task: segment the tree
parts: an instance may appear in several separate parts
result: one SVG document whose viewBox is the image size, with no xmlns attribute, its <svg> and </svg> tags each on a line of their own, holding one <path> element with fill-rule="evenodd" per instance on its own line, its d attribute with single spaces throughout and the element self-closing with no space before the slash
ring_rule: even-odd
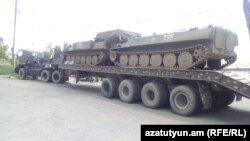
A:
<svg viewBox="0 0 250 141">
<path fill-rule="evenodd" d="M 44 55 L 45 60 L 46 59 L 50 59 L 53 52 L 53 48 L 51 43 L 49 43 L 46 47 L 44 53 L 43 51 Z"/>
<path fill-rule="evenodd" d="M 8 51 L 8 45 L 4 44 L 4 41 L 2 37 L 0 37 L 0 59 L 3 59 L 8 60 L 7 49 Z"/>
</svg>

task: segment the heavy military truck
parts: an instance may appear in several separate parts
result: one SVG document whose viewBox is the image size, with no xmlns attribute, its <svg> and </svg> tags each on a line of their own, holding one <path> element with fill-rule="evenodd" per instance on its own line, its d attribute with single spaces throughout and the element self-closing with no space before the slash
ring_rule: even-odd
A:
<svg viewBox="0 0 250 141">
<path fill-rule="evenodd" d="M 156 109 L 161 107 L 170 106 L 175 113 L 186 116 L 196 113 L 202 110 L 225 107 L 236 100 L 240 100 L 243 97 L 250 98 L 250 82 L 247 78 L 248 72 L 240 71 L 247 74 L 245 76 L 232 72 L 221 69 L 237 60 L 234 51 L 234 47 L 237 46 L 237 35 L 230 31 L 222 28 L 214 27 L 209 27 L 204 29 L 194 29 L 182 32 L 171 34 L 165 34 L 157 36 L 141 37 L 139 33 L 125 32 L 122 30 L 116 30 L 98 33 L 94 41 L 75 42 L 72 46 L 64 46 L 65 49 L 57 60 L 52 60 L 56 66 L 50 72 L 52 75 L 52 82 L 57 83 L 67 79 L 71 82 L 79 82 L 82 78 L 86 81 L 92 81 L 94 77 L 99 77 L 103 79 L 101 86 L 101 93 L 104 98 L 119 98 L 122 102 L 129 103 L 142 102 L 145 107 Z M 166 54 L 166 50 L 173 54 L 171 58 L 168 63 L 176 66 L 174 67 L 166 67 L 163 62 Z M 148 57 L 141 57 L 151 59 L 143 59 L 141 63 L 146 65 L 142 67 L 139 62 L 142 54 Z M 190 59 L 196 61 L 201 61 L 196 64 L 190 63 Z M 155 57 L 150 53 L 155 53 L 160 54 Z M 223 58 L 226 65 L 220 63 Z M 181 63 L 186 67 L 178 67 Z M 196 55 L 202 57 L 197 60 Z M 183 59 L 176 59 L 181 55 Z M 123 58 L 122 54 L 128 56 Z M 182 55 L 182 51 L 187 52 Z M 154 67 L 154 63 L 159 64 Z M 189 65 L 185 66 L 186 62 Z M 119 65 L 117 62 L 123 64 Z"/>
<path fill-rule="evenodd" d="M 22 79 L 26 79 L 27 76 L 32 76 L 34 80 L 37 77 L 39 72 L 37 71 L 36 70 L 45 68 L 44 67 L 45 61 L 43 57 L 43 54 L 39 52 L 35 52 L 27 50 L 21 49 L 23 50 L 19 50 L 16 57 L 15 68 L 15 72 L 19 74 L 19 78 Z"/>
<path fill-rule="evenodd" d="M 29 76 L 33 77 L 31 78 L 33 79 L 37 79 L 35 78 L 40 77 L 42 81 L 47 82 L 51 82 L 52 80 L 52 72 L 54 72 L 54 75 L 57 75 L 57 73 L 60 73 L 53 70 L 57 69 L 58 63 L 61 63 L 61 61 L 58 62 L 58 60 L 60 60 L 61 51 L 60 47 L 56 47 L 54 50 L 53 55 L 51 59 L 45 59 L 43 53 L 41 52 L 36 52 L 22 49 L 18 51 L 16 58 L 15 73 L 17 73 L 19 78 L 21 79 L 25 79 Z"/>
</svg>

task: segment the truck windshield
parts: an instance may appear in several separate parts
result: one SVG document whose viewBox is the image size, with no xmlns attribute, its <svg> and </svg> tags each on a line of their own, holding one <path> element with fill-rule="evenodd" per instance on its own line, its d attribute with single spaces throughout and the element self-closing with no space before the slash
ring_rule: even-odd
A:
<svg viewBox="0 0 250 141">
<path fill-rule="evenodd" d="M 38 58 L 42 58 L 43 56 L 43 54 L 38 52 L 34 52 L 33 51 L 32 56 Z"/>
</svg>

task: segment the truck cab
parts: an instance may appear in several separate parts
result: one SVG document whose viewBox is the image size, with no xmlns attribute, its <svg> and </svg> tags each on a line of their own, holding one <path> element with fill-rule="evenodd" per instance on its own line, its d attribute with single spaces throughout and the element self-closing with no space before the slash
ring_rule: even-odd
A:
<svg viewBox="0 0 250 141">
<path fill-rule="evenodd" d="M 19 50 L 16 57 L 16 66 L 21 66 L 30 64 L 37 63 L 40 61 L 45 60 L 42 58 L 44 58 L 43 54 L 40 52 L 34 52 L 27 50 Z"/>
<path fill-rule="evenodd" d="M 43 55 L 44 54 L 40 52 L 36 52 L 22 49 L 18 51 L 15 62 L 16 62 L 15 71 L 15 73 L 18 73 L 20 78 L 24 80 L 27 75 L 33 76 L 31 77 L 36 78 L 36 76 L 40 75 L 40 71 L 43 67 L 44 69 L 45 64 L 48 63 L 48 60 L 45 60 Z"/>
</svg>

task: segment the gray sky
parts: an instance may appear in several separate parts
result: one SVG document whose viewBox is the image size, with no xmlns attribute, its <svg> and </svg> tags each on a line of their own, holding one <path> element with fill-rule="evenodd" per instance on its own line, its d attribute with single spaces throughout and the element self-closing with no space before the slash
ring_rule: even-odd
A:
<svg viewBox="0 0 250 141">
<path fill-rule="evenodd" d="M 16 42 L 16 50 L 22 48 L 38 50 L 43 50 L 48 43 L 52 43 L 54 45 L 61 45 L 65 42 L 69 42 L 89 40 L 93 38 L 97 32 L 114 29 L 123 29 L 141 33 L 144 35 L 150 35 L 153 33 L 165 33 L 177 31 L 194 27 L 202 27 L 211 24 L 218 26 L 222 26 L 231 30 L 237 33 L 239 37 L 239 41 L 240 45 L 236 49 L 240 61 L 249 60 L 250 63 L 250 57 L 248 54 L 250 51 L 250 42 L 243 13 L 242 0 L 157 0 L 149 0 L 145 1 L 141 0 L 104 0 L 22 0 L 18 0 L 18 10 Z M 10 46 L 12 46 L 13 23 L 14 13 L 14 0 L 0 0 L 0 36 L 4 38 L 6 43 Z"/>
</svg>

